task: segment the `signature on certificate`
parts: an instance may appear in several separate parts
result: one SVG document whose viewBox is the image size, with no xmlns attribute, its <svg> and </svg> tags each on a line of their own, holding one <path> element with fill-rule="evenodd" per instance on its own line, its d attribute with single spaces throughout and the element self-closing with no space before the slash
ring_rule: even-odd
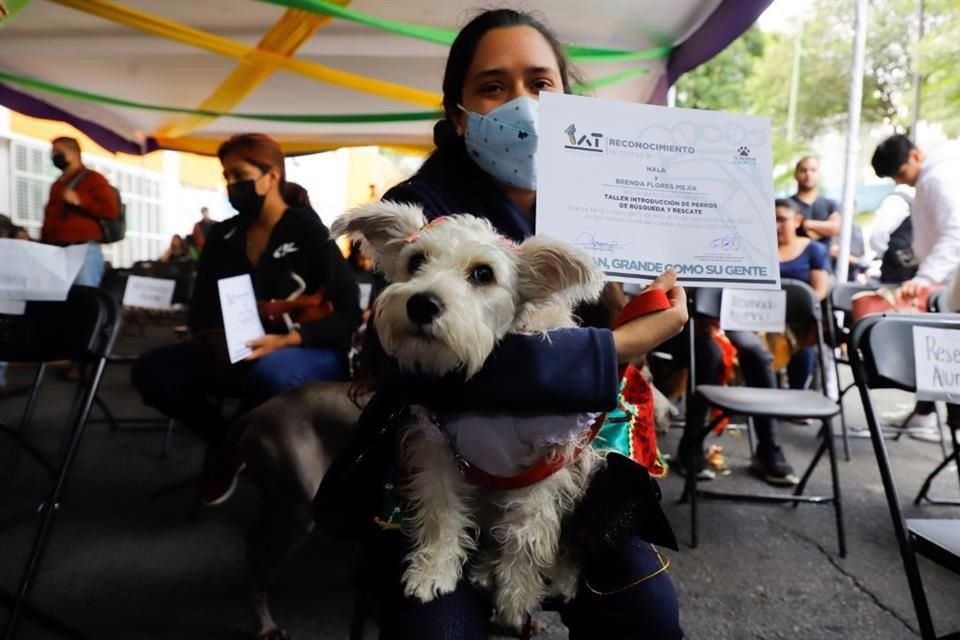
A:
<svg viewBox="0 0 960 640">
<path fill-rule="evenodd" d="M 633 243 L 633 237 L 623 238 L 619 238 L 613 237 L 612 232 L 595 232 L 583 231 L 577 237 L 574 243 L 575 246 L 589 251 L 610 253 L 619 248 L 627 246 Z"/>
<path fill-rule="evenodd" d="M 710 248 L 716 250 L 727 252 L 733 252 L 739 250 L 740 234 L 732 234 L 730 235 L 716 238 L 710 241 Z"/>
</svg>

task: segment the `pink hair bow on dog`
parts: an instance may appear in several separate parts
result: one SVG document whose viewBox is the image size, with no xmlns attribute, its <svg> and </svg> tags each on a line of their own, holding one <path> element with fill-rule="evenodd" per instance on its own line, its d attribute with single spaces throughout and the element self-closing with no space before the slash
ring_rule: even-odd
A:
<svg viewBox="0 0 960 640">
<path fill-rule="evenodd" d="M 441 216 L 429 221 L 425 224 L 416 232 L 406 238 L 406 243 L 412 243 L 420 239 L 421 234 L 429 229 L 438 225 L 446 221 L 447 217 Z"/>
</svg>

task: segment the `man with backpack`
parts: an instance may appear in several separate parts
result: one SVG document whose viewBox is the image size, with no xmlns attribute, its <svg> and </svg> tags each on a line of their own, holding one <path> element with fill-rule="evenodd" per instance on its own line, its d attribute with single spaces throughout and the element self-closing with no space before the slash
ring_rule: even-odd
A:
<svg viewBox="0 0 960 640">
<path fill-rule="evenodd" d="M 100 244 L 121 239 L 122 208 L 118 193 L 102 174 L 86 168 L 82 163 L 80 146 L 76 139 L 60 136 L 52 141 L 51 161 L 63 174 L 52 184 L 48 201 L 45 208 L 45 215 L 41 235 L 41 242 L 62 246 L 85 244 L 87 248 L 85 260 L 74 284 L 99 286 L 104 270 L 104 260 Z"/>
<path fill-rule="evenodd" d="M 916 188 L 909 216 L 912 232 L 911 246 L 917 269 L 914 275 L 900 284 L 899 295 L 904 301 L 918 304 L 935 288 L 945 285 L 960 266 L 960 147 L 955 144 L 944 145 L 937 153 L 926 156 L 906 135 L 893 135 L 882 142 L 875 150 L 871 163 L 878 177 L 890 177 L 897 184 Z M 890 421 L 906 430 L 912 438 L 939 443 L 941 436 L 933 402 L 919 401 L 907 416 L 890 416 Z M 960 404 L 947 403 L 947 425 L 953 429 L 960 429 Z"/>
</svg>

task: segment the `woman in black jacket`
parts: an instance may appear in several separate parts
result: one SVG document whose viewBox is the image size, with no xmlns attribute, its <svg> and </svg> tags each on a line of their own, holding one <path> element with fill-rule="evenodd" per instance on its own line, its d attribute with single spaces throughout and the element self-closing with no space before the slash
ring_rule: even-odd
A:
<svg viewBox="0 0 960 640">
<path fill-rule="evenodd" d="M 232 137 L 218 149 L 230 201 L 239 214 L 213 226 L 200 259 L 189 315 L 190 339 L 143 353 L 132 368 L 131 379 L 146 404 L 185 424 L 211 441 L 219 440 L 226 423 L 211 397 L 223 394 L 241 396 L 243 409 L 249 409 L 283 391 L 311 380 L 332 380 L 346 377 L 345 362 L 350 340 L 360 321 L 357 286 L 351 271 L 317 214 L 311 209 L 304 188 L 285 181 L 283 152 L 276 142 L 263 134 L 245 134 Z M 243 361 L 231 365 L 227 356 L 217 281 L 244 274 L 250 275 L 257 301 L 284 300 L 296 293 L 302 297 L 321 292 L 328 308 L 312 319 L 290 328 L 283 321 L 265 327 L 268 334 L 248 344 L 251 352 Z"/>
</svg>

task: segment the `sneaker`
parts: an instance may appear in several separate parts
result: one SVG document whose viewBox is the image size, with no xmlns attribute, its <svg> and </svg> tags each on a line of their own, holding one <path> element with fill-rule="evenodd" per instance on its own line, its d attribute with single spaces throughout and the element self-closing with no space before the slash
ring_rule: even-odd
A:
<svg viewBox="0 0 960 640">
<path fill-rule="evenodd" d="M 771 449 L 763 450 L 758 449 L 751 461 L 750 472 L 774 486 L 795 486 L 799 483 L 799 479 L 795 474 L 793 468 L 786 460 L 781 447 L 777 446 Z"/>
<path fill-rule="evenodd" d="M 938 417 L 936 413 L 920 414 L 914 411 L 909 413 L 896 415 L 889 414 L 884 416 L 885 420 L 885 427 L 904 432 L 913 437 L 927 441 L 939 442 L 940 438 L 938 426 Z"/>
<path fill-rule="evenodd" d="M 931 428 L 919 430 L 909 430 L 908 428 L 907 434 L 911 439 L 924 442 L 937 443 L 941 443 L 942 435 L 938 428 L 935 426 Z"/>
<path fill-rule="evenodd" d="M 198 501 L 205 506 L 212 507 L 221 504 L 228 500 L 236 490 L 239 476 L 246 466 L 245 462 L 227 453 L 214 458 L 205 470 L 199 481 L 198 488 Z"/>
<path fill-rule="evenodd" d="M 893 428 L 909 430 L 928 429 L 936 426 L 937 418 L 936 413 L 921 414 L 912 409 L 907 411 L 891 412 L 881 414 L 881 422 L 884 426 Z"/>
<path fill-rule="evenodd" d="M 680 476 L 685 478 L 687 475 L 687 471 L 678 455 L 676 458 L 669 460 L 669 468 L 674 471 Z M 696 472 L 696 481 L 710 481 L 716 478 L 716 472 L 705 466 Z"/>
</svg>

